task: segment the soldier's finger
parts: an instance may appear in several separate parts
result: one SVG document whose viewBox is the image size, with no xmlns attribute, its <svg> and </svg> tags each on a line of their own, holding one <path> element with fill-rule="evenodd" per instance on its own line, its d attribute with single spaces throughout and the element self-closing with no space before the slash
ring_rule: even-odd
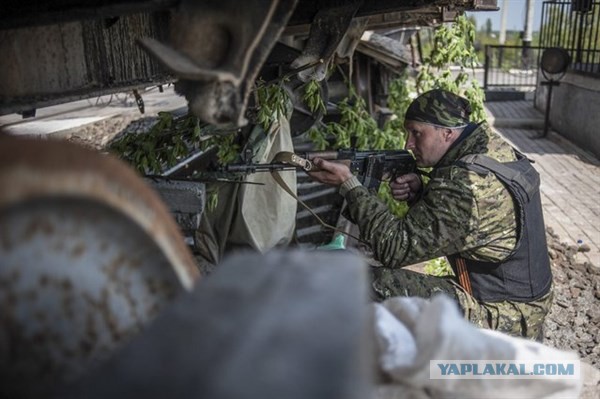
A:
<svg viewBox="0 0 600 399">
<path fill-rule="evenodd" d="M 414 173 L 410 173 L 408 174 L 407 174 L 396 177 L 395 182 L 408 184 L 412 183 L 416 181 L 420 181 L 420 179 L 418 175 Z"/>
<path fill-rule="evenodd" d="M 308 175 L 312 178 L 321 182 L 324 182 L 325 178 L 326 180 L 329 173 L 330 172 L 322 171 L 316 171 L 314 172 L 307 172 Z"/>
<path fill-rule="evenodd" d="M 400 175 L 402 176 L 397 176 L 394 182 L 394 183 L 401 184 L 406 184 L 408 183 L 407 176 L 409 175 Z"/>
<path fill-rule="evenodd" d="M 392 190 L 392 195 L 396 196 L 397 195 L 405 195 L 409 193 L 411 191 L 409 190 Z"/>
<path fill-rule="evenodd" d="M 410 186 L 406 183 L 399 183 L 395 181 L 394 181 L 390 183 L 390 187 L 394 190 L 395 189 L 408 189 L 409 187 Z"/>
<path fill-rule="evenodd" d="M 314 165 L 319 169 L 327 171 L 332 171 L 336 168 L 336 164 L 317 157 L 313 161 Z"/>
<path fill-rule="evenodd" d="M 409 194 L 407 193 L 405 194 L 394 194 L 392 195 L 395 200 L 401 201 L 406 200 L 409 196 Z"/>
</svg>

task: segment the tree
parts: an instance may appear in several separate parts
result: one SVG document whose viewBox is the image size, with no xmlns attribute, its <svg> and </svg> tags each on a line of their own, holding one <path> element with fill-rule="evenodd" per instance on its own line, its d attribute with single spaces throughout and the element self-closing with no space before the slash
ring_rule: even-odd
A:
<svg viewBox="0 0 600 399">
<path fill-rule="evenodd" d="M 486 21 L 485 25 L 486 29 L 486 33 L 489 37 L 492 33 L 492 22 L 490 18 L 487 18 Z"/>
<path fill-rule="evenodd" d="M 474 15 L 469 15 L 467 18 L 470 23 L 472 24 L 474 29 L 477 30 L 477 21 Z"/>
<path fill-rule="evenodd" d="M 432 52 L 426 60 L 417 77 L 417 92 L 422 93 L 435 88 L 444 89 L 467 98 L 470 102 L 473 112 L 471 116 L 476 121 L 482 121 L 486 119 L 486 115 L 483 103 L 484 93 L 474 76 L 474 69 L 478 62 L 477 55 L 474 48 L 475 34 L 474 27 L 466 17 L 460 15 L 452 25 L 443 25 L 437 28 L 434 35 L 434 44 Z M 454 75 L 449 66 L 460 65 L 460 70 Z M 470 68 L 473 72 L 471 77 L 467 72 Z"/>
</svg>

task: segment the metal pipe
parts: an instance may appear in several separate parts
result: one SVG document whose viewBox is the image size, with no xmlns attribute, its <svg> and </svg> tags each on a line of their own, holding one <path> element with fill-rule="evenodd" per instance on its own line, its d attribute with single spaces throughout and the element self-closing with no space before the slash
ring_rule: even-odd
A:
<svg viewBox="0 0 600 399">
<path fill-rule="evenodd" d="M 485 49 L 484 70 L 484 90 L 488 90 L 488 76 L 490 67 L 490 63 L 489 56 L 490 46 L 486 44 Z"/>
<path fill-rule="evenodd" d="M 549 82 L 545 82 L 548 86 L 548 91 L 546 107 L 545 113 L 544 128 L 544 129 L 542 137 L 544 138 L 547 136 L 549 129 L 549 124 L 550 126 L 549 119 L 550 111 L 552 94 L 553 86 L 557 83 L 553 81 L 547 81 Z"/>
</svg>

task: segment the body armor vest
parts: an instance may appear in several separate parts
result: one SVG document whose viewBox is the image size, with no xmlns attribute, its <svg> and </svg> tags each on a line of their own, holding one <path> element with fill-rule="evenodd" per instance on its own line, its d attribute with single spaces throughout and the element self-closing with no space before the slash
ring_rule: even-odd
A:
<svg viewBox="0 0 600 399">
<path fill-rule="evenodd" d="M 458 269 L 461 264 L 466 266 L 467 276 L 463 276 L 462 281 L 468 276 L 468 290 L 478 301 L 495 302 L 507 300 L 521 302 L 533 301 L 545 295 L 551 288 L 552 276 L 548 254 L 539 187 L 540 183 L 539 175 L 525 156 L 517 152 L 517 161 L 501 163 L 485 155 L 468 155 L 457 161 L 457 165 L 482 175 L 493 173 L 507 188 L 514 200 L 517 219 L 517 241 L 514 253 L 500 263 L 478 261 L 462 258 L 458 254 L 447 257 L 456 275 L 459 276 Z M 465 288 L 463 283 L 459 277 L 460 284 Z"/>
</svg>

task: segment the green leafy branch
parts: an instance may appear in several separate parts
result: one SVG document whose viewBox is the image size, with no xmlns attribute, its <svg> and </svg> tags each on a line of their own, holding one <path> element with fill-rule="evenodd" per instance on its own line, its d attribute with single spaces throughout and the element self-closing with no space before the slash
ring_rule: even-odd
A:
<svg viewBox="0 0 600 399">
<path fill-rule="evenodd" d="M 283 86 L 286 79 L 280 79 L 277 83 L 267 84 L 263 81 L 259 80 L 255 89 L 257 100 L 257 122 L 262 126 L 265 131 L 268 131 L 272 124 L 284 116 L 288 114 L 288 108 L 290 101 L 289 95 L 288 95 Z"/>
<path fill-rule="evenodd" d="M 304 93 L 302 98 L 305 103 L 313 114 L 316 114 L 320 112 L 326 113 L 326 107 L 323 101 L 321 87 L 319 83 L 315 80 L 311 80 L 304 85 Z"/>
<path fill-rule="evenodd" d="M 425 264 L 424 271 L 427 274 L 440 277 L 451 275 L 453 275 L 452 269 L 449 263 L 445 257 L 441 257 L 439 258 L 433 259 L 429 261 Z"/>
<path fill-rule="evenodd" d="M 377 123 L 368 111 L 365 100 L 356 94 L 355 88 L 350 87 L 350 95 L 337 105 L 340 115 L 340 122 L 328 122 L 322 129 L 312 129 L 308 135 L 319 151 L 331 147 L 335 149 L 353 147 L 359 149 L 399 149 L 404 147 L 404 136 L 394 123 L 387 123 L 383 129 L 379 128 Z M 402 216 L 408 211 L 407 203 L 394 200 L 388 183 L 382 183 L 377 194 L 389 207 L 394 214 Z M 333 144 L 329 145 L 328 137 L 333 137 Z"/>
<path fill-rule="evenodd" d="M 178 163 L 188 155 L 191 147 L 198 147 L 204 128 L 196 117 L 189 115 L 176 119 L 170 112 L 159 112 L 157 121 L 147 133 L 133 134 L 125 134 L 110 143 L 108 149 L 129 163 L 141 173 L 158 174 L 164 170 Z"/>
<path fill-rule="evenodd" d="M 426 60 L 417 77 L 417 88 L 420 93 L 436 88 L 444 89 L 465 97 L 470 101 L 472 110 L 471 118 L 475 121 L 483 121 L 487 118 L 484 106 L 484 91 L 474 77 L 474 68 L 478 61 L 474 46 L 475 36 L 475 27 L 470 19 L 463 16 L 459 16 L 453 24 L 443 25 L 436 30 L 434 36 L 434 45 L 430 56 Z M 457 65 L 461 68 L 455 77 L 449 69 L 450 65 Z M 471 76 L 464 70 L 469 67 L 473 72 Z"/>
</svg>

